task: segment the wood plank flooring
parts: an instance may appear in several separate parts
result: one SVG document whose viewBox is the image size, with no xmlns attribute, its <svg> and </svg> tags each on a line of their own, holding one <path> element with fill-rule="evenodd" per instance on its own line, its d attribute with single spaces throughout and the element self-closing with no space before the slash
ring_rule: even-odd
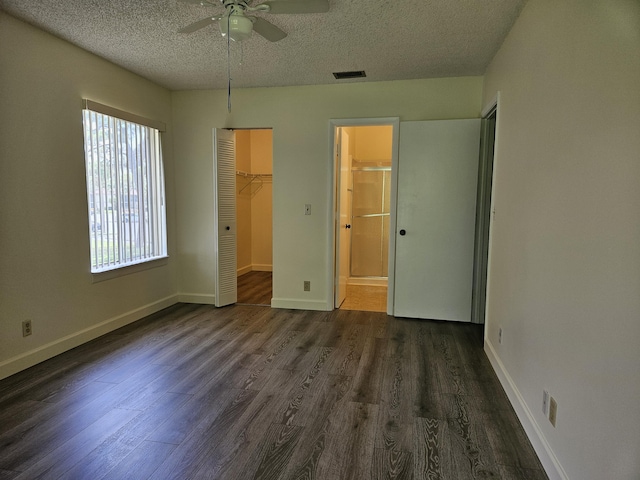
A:
<svg viewBox="0 0 640 480">
<path fill-rule="evenodd" d="M 249 305 L 265 305 L 270 306 L 272 297 L 272 272 L 252 271 L 238 277 L 237 282 L 237 303 Z"/>
<path fill-rule="evenodd" d="M 482 327 L 477 325 L 398 319 L 380 313 L 338 310 L 331 312 L 296 311 L 237 305 L 218 309 L 210 306 L 179 304 L 0 381 L 0 479 L 292 479 L 423 479 L 462 480 L 469 479 L 542 480 L 547 478 L 482 350 Z"/>
</svg>

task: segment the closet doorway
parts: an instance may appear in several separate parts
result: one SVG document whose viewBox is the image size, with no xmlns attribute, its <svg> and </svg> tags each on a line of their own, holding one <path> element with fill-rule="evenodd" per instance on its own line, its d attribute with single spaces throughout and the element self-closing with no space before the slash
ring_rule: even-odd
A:
<svg viewBox="0 0 640 480">
<path fill-rule="evenodd" d="M 336 136 L 336 205 L 337 231 L 336 266 L 340 273 L 337 282 L 335 306 L 342 309 L 387 312 L 390 226 L 393 143 L 393 125 L 362 125 L 337 127 Z"/>
<path fill-rule="evenodd" d="M 237 304 L 271 305 L 272 291 L 272 182 L 273 146 L 271 129 L 236 129 L 235 133 L 236 151 L 236 191 L 237 247 Z"/>
</svg>

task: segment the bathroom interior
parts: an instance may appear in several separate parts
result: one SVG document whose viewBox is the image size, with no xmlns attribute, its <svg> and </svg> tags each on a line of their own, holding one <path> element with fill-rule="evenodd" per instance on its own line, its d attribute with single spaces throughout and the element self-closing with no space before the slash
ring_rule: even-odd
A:
<svg viewBox="0 0 640 480">
<path fill-rule="evenodd" d="M 348 271 L 346 297 L 340 305 L 340 309 L 375 311 L 386 312 L 387 302 L 389 236 L 392 150 L 393 125 L 364 126 L 339 127 L 341 139 L 348 139 L 347 155 L 340 155 L 341 168 L 349 172 L 341 178 L 347 181 L 348 224 L 349 231 L 347 248 L 336 250 L 336 256 L 347 255 Z"/>
</svg>

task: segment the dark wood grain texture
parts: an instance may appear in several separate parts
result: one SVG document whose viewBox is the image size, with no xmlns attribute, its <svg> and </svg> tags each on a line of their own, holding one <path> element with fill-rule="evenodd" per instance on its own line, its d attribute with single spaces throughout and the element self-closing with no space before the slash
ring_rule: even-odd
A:
<svg viewBox="0 0 640 480">
<path fill-rule="evenodd" d="M 270 305 L 272 296 L 272 272 L 252 271 L 238 277 L 237 282 L 237 300 L 239 304 L 258 305 Z"/>
<path fill-rule="evenodd" d="M 339 479 L 504 479 L 543 480 L 547 478 L 482 349 L 482 326 L 420 320 L 395 319 L 383 313 L 340 310 L 317 312 L 272 309 L 258 306 L 237 305 L 218 309 L 210 306 L 178 304 L 8 378 L 0 381 L 0 479 L 226 479 L 322 480 Z"/>
</svg>

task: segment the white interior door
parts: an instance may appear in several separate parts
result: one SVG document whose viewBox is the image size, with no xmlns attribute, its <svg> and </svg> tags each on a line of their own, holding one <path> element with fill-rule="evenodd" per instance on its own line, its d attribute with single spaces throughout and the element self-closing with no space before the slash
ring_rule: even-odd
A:
<svg viewBox="0 0 640 480">
<path fill-rule="evenodd" d="M 350 186 L 349 135 L 343 128 L 338 128 L 336 133 L 337 137 L 336 160 L 337 184 L 337 199 L 338 211 L 336 217 L 337 222 L 336 229 L 337 233 L 336 238 L 336 272 L 335 307 L 339 307 L 344 301 L 346 297 L 347 283 L 349 274 L 350 256 L 351 224 L 350 215 Z"/>
<path fill-rule="evenodd" d="M 213 129 L 214 172 L 214 235 L 216 240 L 215 253 L 215 306 L 219 307 L 235 303 L 237 299 L 237 262 L 236 239 L 237 235 L 236 220 L 235 139 L 234 131 L 222 129 Z"/>
<path fill-rule="evenodd" d="M 473 270 L 474 237 L 480 119 L 414 122 L 402 122 L 400 129 L 398 177 L 397 222 L 395 237 L 395 270 L 394 315 L 401 317 L 462 321 L 470 322 Z"/>
</svg>

